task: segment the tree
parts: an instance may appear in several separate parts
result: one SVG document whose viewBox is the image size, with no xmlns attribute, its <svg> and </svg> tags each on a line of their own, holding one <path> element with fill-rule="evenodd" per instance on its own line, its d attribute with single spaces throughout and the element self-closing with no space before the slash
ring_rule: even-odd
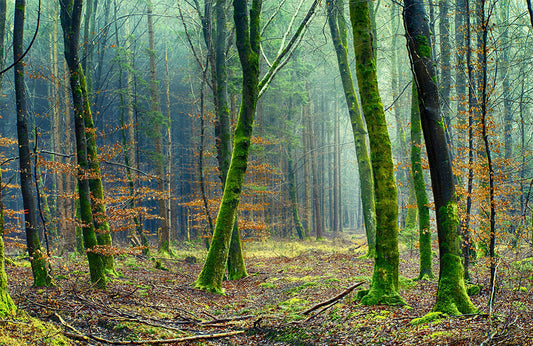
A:
<svg viewBox="0 0 533 346">
<path fill-rule="evenodd" d="M 450 156 L 445 133 L 445 126 L 440 113 L 438 89 L 435 77 L 435 71 L 431 57 L 431 44 L 429 27 L 427 21 L 423 2 L 419 0 L 404 0 L 404 10 L 403 15 L 406 32 L 407 44 L 419 96 L 421 123 L 427 150 L 436 212 L 440 255 L 440 264 L 439 281 L 436 299 L 433 311 L 454 315 L 470 313 L 477 311 L 467 295 L 464 283 L 459 232 L 459 222 L 453 175 Z"/>
<path fill-rule="evenodd" d="M 5 261 L 4 242 L 3 243 L 4 229 L 4 205 L 2 199 L 2 174 L 0 169 L 0 316 L 4 317 L 15 314 L 16 307 L 11 298 L 8 291 L 8 287 L 7 278 L 4 265 Z M 5 35 L 6 13 L 6 0 L 0 0 L 0 66 L 3 70 L 3 62 L 5 41 L 4 40 Z M 2 84 L 2 75 L 0 75 L 0 89 Z"/>
<path fill-rule="evenodd" d="M 423 172 L 421 155 L 422 145 L 422 139 L 419 100 L 416 85 L 413 80 L 412 93 L 411 116 L 411 167 L 416 196 L 419 221 L 419 238 L 420 260 L 420 266 L 418 279 L 422 280 L 426 278 L 433 278 L 432 265 L 431 234 L 429 209 Z"/>
<path fill-rule="evenodd" d="M 361 200 L 363 207 L 363 214 L 368 246 L 368 257 L 375 257 L 376 215 L 374 200 L 374 183 L 369 155 L 367 145 L 367 133 L 358 104 L 348 59 L 348 49 L 346 24 L 344 16 L 344 4 L 343 0 L 327 0 L 328 19 L 332 40 L 334 45 L 342 83 L 351 123 L 352 127 L 357 159 L 361 192 Z"/>
<path fill-rule="evenodd" d="M 241 105 L 234 135 L 233 149 L 224 189 L 211 244 L 205 263 L 195 283 L 197 288 L 219 293 L 224 293 L 221 286 L 228 255 L 232 232 L 241 195 L 245 175 L 248 163 L 250 144 L 257 101 L 279 70 L 287 61 L 305 27 L 313 15 L 318 2 L 314 1 L 305 17 L 291 39 L 278 55 L 263 78 L 259 80 L 259 66 L 261 31 L 260 24 L 260 17 L 262 5 L 262 0 L 253 0 L 248 16 L 248 0 L 233 0 L 236 37 L 236 44 L 242 71 L 242 92 Z M 234 253 L 241 253 L 239 249 Z"/>
<path fill-rule="evenodd" d="M 80 64 L 78 53 L 82 6 L 83 0 L 60 0 L 61 12 L 60 17 L 63 30 L 65 59 L 69 68 L 70 76 L 70 84 L 74 109 L 76 148 L 78 168 L 78 189 L 84 244 L 88 258 L 91 282 L 100 288 L 106 288 L 105 268 L 102 257 L 98 250 L 98 245 L 94 227 L 93 213 L 91 201 L 90 182 L 88 175 L 90 168 L 88 149 L 88 143 L 85 118 L 92 117 L 88 101 L 84 74 Z"/>
<path fill-rule="evenodd" d="M 26 97 L 24 67 L 24 63 L 21 59 L 24 50 L 23 45 L 25 6 L 25 0 L 17 0 L 15 4 L 13 36 L 13 46 L 14 60 L 16 63 L 14 71 L 14 79 L 16 98 L 17 122 L 17 128 L 19 155 L 20 181 L 24 210 L 24 216 L 27 247 L 30 259 L 34 281 L 34 286 L 38 287 L 50 285 L 52 279 L 48 272 L 47 263 L 41 247 L 37 225 L 35 198 L 33 190 L 31 156 L 29 144 L 28 115 L 26 101 Z"/>
<path fill-rule="evenodd" d="M 162 149 L 162 140 L 161 125 L 163 121 L 163 117 L 161 113 L 160 104 L 160 98 L 158 88 L 156 69 L 156 55 L 154 39 L 153 12 L 153 5 L 151 0 L 147 0 L 147 18 L 149 45 L 149 51 L 148 49 L 149 59 L 150 88 L 151 98 L 151 122 L 154 126 L 153 130 L 155 157 L 154 161 L 156 169 L 157 179 L 157 187 L 159 194 L 158 198 L 159 214 L 161 221 L 161 229 L 159 233 L 159 251 L 165 252 L 172 255 L 170 247 L 170 231 L 167 208 L 167 204 L 165 200 L 164 160 Z"/>
<path fill-rule="evenodd" d="M 223 293 L 221 286 L 237 209 L 240 199 L 244 177 L 246 171 L 256 105 L 258 97 L 260 42 L 260 16 L 262 4 L 262 0 L 253 0 L 249 16 L 247 12 L 247 0 L 234 0 L 234 17 L 236 33 L 236 42 L 243 73 L 242 86 L 242 100 L 234 136 L 233 152 L 226 180 L 221 204 L 219 210 L 211 244 L 207 258 L 195 284 L 197 288 L 219 293 Z"/>
<path fill-rule="evenodd" d="M 4 261 L 5 263 L 3 235 L 4 231 L 4 209 L 2 201 L 2 193 L 0 189 L 0 317 L 5 317 L 9 315 L 13 315 L 16 311 L 16 307 L 11 298 L 9 294 L 8 289 L 7 277 L 5 272 Z M 0 16 L 3 14 L 5 21 L 5 0 L 0 0 Z M 0 172 L 0 187 L 2 183 L 1 171 Z M 0 21 L 3 19 L 0 17 Z"/>
<path fill-rule="evenodd" d="M 379 92 L 376 67 L 374 56 L 373 39 L 369 8 L 371 1 L 360 1 L 350 0 L 350 17 L 352 24 L 357 77 L 362 106 L 369 134 L 371 159 L 374 182 L 376 217 L 376 254 L 372 281 L 370 289 L 362 299 L 362 304 L 373 305 L 378 304 L 401 305 L 406 303 L 398 293 L 398 268 L 399 262 L 398 239 L 398 214 L 397 191 L 392 158 L 392 149 L 387 127 L 384 110 Z"/>
</svg>

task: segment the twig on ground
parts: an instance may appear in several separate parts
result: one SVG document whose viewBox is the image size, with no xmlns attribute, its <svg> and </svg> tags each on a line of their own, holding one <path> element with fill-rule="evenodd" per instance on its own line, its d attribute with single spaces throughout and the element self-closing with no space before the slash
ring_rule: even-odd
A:
<svg viewBox="0 0 533 346">
<path fill-rule="evenodd" d="M 249 319 L 256 316 L 252 315 L 246 315 L 244 316 L 237 316 L 221 319 L 216 319 L 208 321 L 202 322 L 199 324 L 206 325 L 221 323 L 225 323 L 228 322 L 239 321 Z"/>
<path fill-rule="evenodd" d="M 307 310 L 303 312 L 303 315 L 306 315 L 319 308 L 323 306 L 328 305 L 342 298 L 348 294 L 356 288 L 364 284 L 364 282 L 360 282 L 356 284 L 355 284 L 348 288 L 344 291 L 336 296 L 332 298 L 315 305 Z"/>
</svg>

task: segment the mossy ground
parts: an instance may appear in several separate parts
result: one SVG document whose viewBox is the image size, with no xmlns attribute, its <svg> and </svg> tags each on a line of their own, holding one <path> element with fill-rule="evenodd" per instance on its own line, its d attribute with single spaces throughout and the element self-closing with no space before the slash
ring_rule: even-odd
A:
<svg viewBox="0 0 533 346">
<path fill-rule="evenodd" d="M 344 344 L 359 345 L 382 344 L 410 345 L 445 344 L 478 344 L 485 340 L 488 323 L 486 304 L 488 296 L 486 288 L 471 298 L 483 314 L 478 316 L 455 317 L 451 316 L 416 325 L 409 324 L 413 319 L 427 316 L 436 300 L 437 280 L 412 281 L 418 274 L 418 252 L 401 251 L 399 292 L 409 306 L 366 306 L 361 304 L 355 291 L 311 319 L 303 312 L 319 302 L 332 298 L 357 282 L 366 282 L 357 289 L 368 289 L 373 270 L 373 259 L 360 258 L 368 249 L 356 245 L 365 235 L 356 238 L 328 239 L 321 241 L 285 241 L 247 242 L 243 244 L 249 276 L 240 280 L 223 282 L 226 296 L 193 289 L 192 285 L 201 267 L 206 252 L 202 246 L 184 245 L 176 251 L 176 258 L 158 258 L 168 271 L 156 269 L 153 261 L 140 256 L 124 255 L 116 257 L 116 267 L 124 276 L 109 279 L 107 291 L 98 290 L 91 286 L 85 256 L 67 256 L 53 259 L 52 266 L 61 277 L 54 288 L 31 288 L 31 270 L 22 259 L 17 259 L 14 266 L 7 266 L 10 294 L 20 310 L 56 326 L 55 335 L 64 328 L 54 316 L 53 311 L 82 333 L 119 341 L 182 337 L 187 335 L 245 330 L 244 334 L 230 338 L 202 341 L 202 345 L 259 344 L 305 345 Z M 503 279 L 493 312 L 492 330 L 498 333 L 494 338 L 500 343 L 521 344 L 533 335 L 532 283 L 518 275 L 509 275 Z M 487 287 L 488 273 L 484 265 L 472 267 L 472 280 Z M 51 345 L 21 331 L 25 338 L 20 345 Z M 237 316 L 243 320 L 207 325 L 200 322 Z M 10 327 L 28 328 L 27 323 L 11 322 Z M 151 324 L 182 329 L 184 333 Z M 438 259 L 434 256 L 433 263 L 438 273 Z M 193 253 L 197 261 L 187 260 Z M 515 325 L 505 324 L 516 319 Z"/>
</svg>

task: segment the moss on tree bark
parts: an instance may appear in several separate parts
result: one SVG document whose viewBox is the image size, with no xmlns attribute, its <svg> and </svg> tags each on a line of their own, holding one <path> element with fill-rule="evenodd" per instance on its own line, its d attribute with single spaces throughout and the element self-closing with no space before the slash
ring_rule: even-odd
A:
<svg viewBox="0 0 533 346">
<path fill-rule="evenodd" d="M 352 127 L 357 159 L 361 190 L 361 199 L 368 246 L 368 251 L 367 256 L 373 258 L 375 253 L 376 214 L 375 209 L 374 183 L 369 155 L 367 145 L 367 132 L 360 112 L 348 59 L 348 54 L 347 31 L 344 16 L 344 2 L 340 0 L 327 1 L 328 11 L 328 20 L 334 46 L 336 52 L 340 75 L 347 104 Z"/>
<path fill-rule="evenodd" d="M 369 305 L 379 304 L 402 305 L 406 303 L 398 292 L 398 267 L 399 263 L 398 240 L 398 216 L 397 189 L 394 174 L 394 166 L 392 158 L 392 149 L 387 127 L 384 110 L 379 92 L 376 67 L 374 59 L 372 29 L 369 10 L 370 0 L 358 1 L 350 0 L 350 17 L 352 24 L 357 77 L 363 112 L 367 124 L 370 142 L 371 159 L 374 182 L 376 217 L 376 254 L 372 281 L 369 292 L 362 298 L 362 303 Z"/>
<path fill-rule="evenodd" d="M 259 64 L 260 24 L 261 0 L 253 0 L 249 17 L 246 0 L 234 0 L 234 18 L 236 29 L 236 42 L 243 73 L 243 83 L 241 107 L 234 135 L 234 142 L 232 155 L 226 180 L 221 204 L 219 210 L 211 244 L 205 263 L 195 283 L 195 287 L 217 293 L 223 293 L 222 282 L 227 261 L 235 218 L 241 195 L 244 178 L 248 163 L 248 157 L 258 94 Z"/>
<path fill-rule="evenodd" d="M 426 192 L 426 187 L 423 174 L 423 169 L 421 159 L 422 137 L 421 128 L 420 113 L 418 95 L 415 82 L 413 80 L 411 114 L 411 167 L 416 195 L 416 200 L 419 218 L 419 238 L 420 260 L 420 266 L 418 279 L 430 278 L 434 278 L 432 270 L 432 255 L 431 242 L 430 219 L 428 200 Z"/>
<path fill-rule="evenodd" d="M 421 123 L 424 135 L 431 175 L 431 179 L 436 211 L 440 256 L 440 264 L 439 281 L 435 304 L 432 311 L 455 315 L 477 312 L 477 310 L 468 297 L 464 283 L 464 271 L 461 254 L 459 231 L 459 220 L 451 161 L 444 128 L 439 108 L 439 95 L 435 77 L 435 69 L 430 54 L 430 33 L 425 14 L 424 3 L 420 0 L 404 0 L 404 11 L 403 15 L 406 31 L 407 44 L 417 87 L 419 99 Z"/>
</svg>

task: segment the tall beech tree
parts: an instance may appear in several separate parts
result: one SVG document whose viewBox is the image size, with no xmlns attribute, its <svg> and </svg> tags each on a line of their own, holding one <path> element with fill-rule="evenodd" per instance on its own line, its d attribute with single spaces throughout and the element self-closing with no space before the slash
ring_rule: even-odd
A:
<svg viewBox="0 0 533 346">
<path fill-rule="evenodd" d="M 435 278 L 432 271 L 431 229 L 430 228 L 430 216 L 425 182 L 423 172 L 421 153 L 422 149 L 422 140 L 419 99 L 416 84 L 413 80 L 412 91 L 411 118 L 411 167 L 414 186 L 416 194 L 416 198 L 418 213 L 419 241 L 420 257 L 419 280 Z"/>
<path fill-rule="evenodd" d="M 8 285 L 7 278 L 4 265 L 5 260 L 4 253 L 4 244 L 3 240 L 4 224 L 4 211 L 3 204 L 1 201 L 1 190 L 0 192 L 0 317 L 5 317 L 10 315 L 14 315 L 16 310 L 16 306 L 13 302 L 9 294 L 8 289 Z M 0 186 L 2 182 L 1 172 L 0 173 Z M 0 4 L 0 12 L 2 8 L 2 4 Z M 5 6 L 5 1 L 0 1 L 3 2 Z"/>
<path fill-rule="evenodd" d="M 374 184 L 371 165 L 367 145 L 367 133 L 358 103 L 351 72 L 349 64 L 348 53 L 347 32 L 344 14 L 344 0 L 328 0 L 327 5 L 328 21 L 337 59 L 341 79 L 352 127 L 357 159 L 361 191 L 361 200 L 363 207 L 363 214 L 368 246 L 368 257 L 375 257 L 376 214 L 375 207 Z"/>
<path fill-rule="evenodd" d="M 147 0 L 147 24 L 149 43 L 149 67 L 150 83 L 151 105 L 150 119 L 153 126 L 154 154 L 154 158 L 157 178 L 158 200 L 159 214 L 161 221 L 161 228 L 159 234 L 159 243 L 158 245 L 159 251 L 172 254 L 170 247 L 170 230 L 167 207 L 165 188 L 165 179 L 164 158 L 162 146 L 162 124 L 164 121 L 161 111 L 156 69 L 156 64 L 155 37 L 153 21 L 153 5 L 151 0 Z"/>
<path fill-rule="evenodd" d="M 93 218 L 93 213 L 91 200 L 90 181 L 89 173 L 91 169 L 89 159 L 88 139 L 86 135 L 86 118 L 92 118 L 87 96 L 86 84 L 78 53 L 82 6 L 84 0 L 59 0 L 61 8 L 60 16 L 64 40 L 64 53 L 70 74 L 70 84 L 74 109 L 76 149 L 78 168 L 77 177 L 78 181 L 79 209 L 81 218 L 84 244 L 88 258 L 91 282 L 100 288 L 106 288 L 105 266 L 98 245 Z"/>
<path fill-rule="evenodd" d="M 25 227 L 27 247 L 31 265 L 34 281 L 33 285 L 37 287 L 50 285 L 52 279 L 48 272 L 47 263 L 41 247 L 37 225 L 35 197 L 33 189 L 31 157 L 29 142 L 28 115 L 26 99 L 24 62 L 21 58 L 24 52 L 23 41 L 24 32 L 25 0 L 17 0 L 15 3 L 13 37 L 13 51 L 14 61 L 17 62 L 14 68 L 14 80 L 16 100 L 17 126 L 20 175 L 20 183 L 23 202 Z"/>
<path fill-rule="evenodd" d="M 256 105 L 258 97 L 260 42 L 260 16 L 262 4 L 262 0 L 252 0 L 252 5 L 248 16 L 247 0 L 234 0 L 233 4 L 234 10 L 234 18 L 236 33 L 236 43 L 243 73 L 242 82 L 242 100 L 234 136 L 233 150 L 225 184 L 222 200 L 219 210 L 211 244 L 206 261 L 195 283 L 195 287 L 218 293 L 223 293 L 222 282 L 225 267 L 229 251 L 229 247 L 237 209 L 240 199 L 245 173 L 247 168 L 249 151 Z"/>
<path fill-rule="evenodd" d="M 4 205 L 2 199 L 2 174 L 0 169 L 0 317 L 5 317 L 9 315 L 13 315 L 16 311 L 16 307 L 11 298 L 8 291 L 8 284 L 4 266 L 5 260 L 4 244 L 3 240 L 4 230 Z M 6 9 L 6 0 L 0 0 L 0 68 L 3 69 L 3 60 L 5 48 L 5 41 Z M 0 75 L 0 90 L 2 85 L 2 75 Z"/>
<path fill-rule="evenodd" d="M 281 48 L 276 58 L 263 78 L 259 80 L 259 66 L 261 31 L 260 24 L 260 17 L 262 5 L 262 0 L 253 0 L 248 12 L 248 0 L 234 0 L 233 5 L 237 48 L 242 70 L 242 94 L 240 111 L 234 134 L 233 149 L 224 189 L 211 244 L 205 263 L 195 283 L 197 288 L 219 293 L 223 293 L 222 282 L 230 245 L 234 223 L 248 163 L 248 157 L 257 100 L 266 89 L 276 74 L 286 63 L 309 21 L 313 16 L 319 1 L 314 0 L 309 10 L 289 42 Z M 242 249 L 233 249 L 232 253 L 242 255 Z"/>
<path fill-rule="evenodd" d="M 471 302 L 465 288 L 459 231 L 459 221 L 453 175 L 450 155 L 446 139 L 445 126 L 440 112 L 438 87 L 436 83 L 435 70 L 431 56 L 431 48 L 430 32 L 423 2 L 419 0 L 404 0 L 404 10 L 403 15 L 406 32 L 407 45 L 418 90 L 421 121 L 428 156 L 436 213 L 440 255 L 440 265 L 439 280 L 435 304 L 432 311 L 454 315 L 471 313 L 478 311 Z"/>
<path fill-rule="evenodd" d="M 350 0 L 350 17 L 352 25 L 357 77 L 363 112 L 367 125 L 370 142 L 371 161 L 374 180 L 376 219 L 376 253 L 372 281 L 370 289 L 362 299 L 363 304 L 372 305 L 379 304 L 402 305 L 406 303 L 398 292 L 398 270 L 399 262 L 398 239 L 398 215 L 397 188 L 394 173 L 391 142 L 388 133 L 384 110 L 378 88 L 377 71 L 374 57 L 373 38 L 369 7 L 373 3 L 368 0 Z"/>
</svg>

